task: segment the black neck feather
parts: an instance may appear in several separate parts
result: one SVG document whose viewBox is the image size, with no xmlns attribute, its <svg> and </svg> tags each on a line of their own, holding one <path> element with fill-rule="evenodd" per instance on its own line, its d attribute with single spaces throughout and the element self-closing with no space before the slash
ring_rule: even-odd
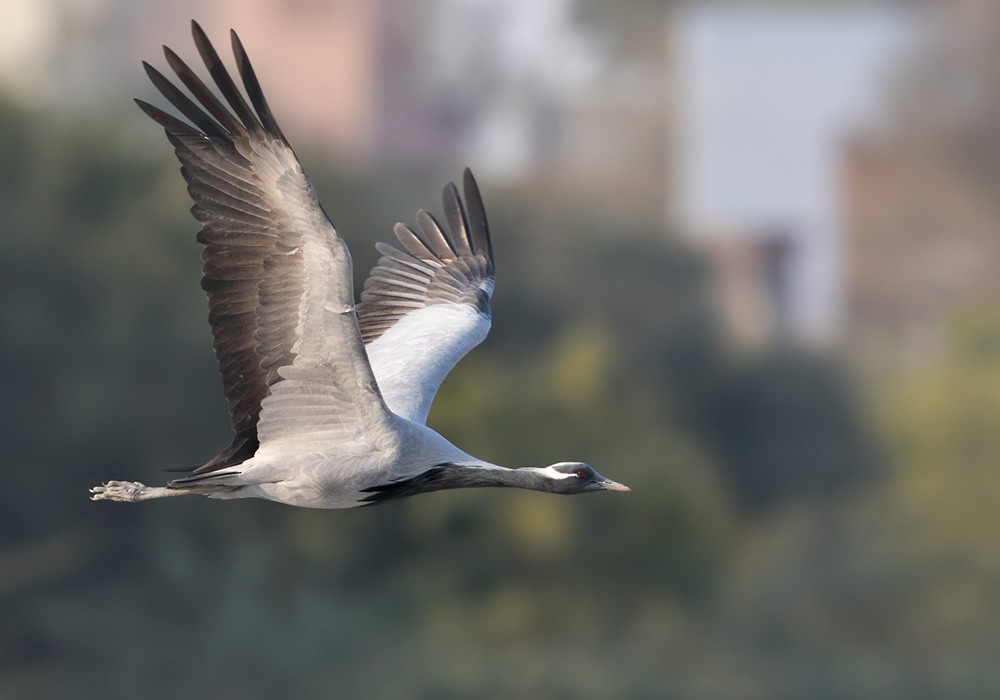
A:
<svg viewBox="0 0 1000 700">
<path fill-rule="evenodd" d="M 438 465 L 414 477 L 364 489 L 369 495 L 361 501 L 367 505 L 372 505 L 386 501 L 444 489 L 494 487 L 510 487 L 552 492 L 551 482 L 532 468 L 509 469 L 503 468 L 484 468 L 447 463 Z"/>
</svg>

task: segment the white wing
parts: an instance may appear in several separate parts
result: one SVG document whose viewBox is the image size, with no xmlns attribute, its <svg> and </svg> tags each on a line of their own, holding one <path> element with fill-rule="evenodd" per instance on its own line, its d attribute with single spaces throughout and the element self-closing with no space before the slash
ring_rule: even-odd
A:
<svg viewBox="0 0 1000 700">
<path fill-rule="evenodd" d="M 393 412 L 421 424 L 425 423 L 431 403 L 444 377 L 465 354 L 483 340 L 491 327 L 490 300 L 494 285 L 494 263 L 485 213 L 476 181 L 468 169 L 464 172 L 465 207 L 453 183 L 444 188 L 443 199 L 450 235 L 446 235 L 440 224 L 426 211 L 417 212 L 418 231 L 398 223 L 393 230 L 404 251 L 383 243 L 376 246 L 382 257 L 367 279 L 358 309 L 359 322 L 370 362 L 385 402 Z"/>
<path fill-rule="evenodd" d="M 172 52 L 165 48 L 168 63 L 198 102 L 193 101 L 150 66 L 145 67 L 154 85 L 194 126 L 138 100 L 141 108 L 164 127 L 175 149 L 195 205 L 191 211 L 204 226 L 198 237 L 203 245 L 203 286 L 208 294 L 213 338 L 236 435 L 232 445 L 193 473 L 203 475 L 241 462 L 258 451 L 313 451 L 357 453 L 379 448 L 392 438 L 392 416 L 381 397 L 362 343 L 353 301 L 351 258 L 346 246 L 325 215 L 299 163 L 271 113 L 239 38 L 232 34 L 233 49 L 250 104 L 243 97 L 202 30 L 193 22 L 194 41 L 227 106 Z"/>
</svg>

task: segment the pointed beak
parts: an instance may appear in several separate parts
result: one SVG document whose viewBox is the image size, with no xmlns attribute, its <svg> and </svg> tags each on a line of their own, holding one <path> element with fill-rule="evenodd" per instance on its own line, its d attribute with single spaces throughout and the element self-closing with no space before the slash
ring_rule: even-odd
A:
<svg viewBox="0 0 1000 700">
<path fill-rule="evenodd" d="M 623 492 L 630 492 L 631 488 L 606 478 L 599 483 L 601 490 L 607 490 Z"/>
</svg>

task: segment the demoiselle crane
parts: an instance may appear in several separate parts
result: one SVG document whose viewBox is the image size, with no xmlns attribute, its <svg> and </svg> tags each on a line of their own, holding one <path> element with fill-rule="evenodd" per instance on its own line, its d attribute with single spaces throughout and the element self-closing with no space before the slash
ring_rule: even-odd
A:
<svg viewBox="0 0 1000 700">
<path fill-rule="evenodd" d="M 580 462 L 563 462 L 544 467 L 506 468 L 472 457 L 425 425 L 432 398 L 451 367 L 486 336 L 491 325 L 490 300 L 494 286 L 494 261 L 484 208 L 477 184 L 468 168 L 464 173 L 464 201 L 453 183 L 442 192 L 448 231 L 427 211 L 417 212 L 415 229 L 399 223 L 393 230 L 401 248 L 377 243 L 381 258 L 368 277 L 359 304 L 355 305 L 351 258 L 345 242 L 330 223 L 289 144 L 275 120 L 237 34 L 230 34 L 245 98 L 199 25 L 192 21 L 193 40 L 223 101 L 171 50 L 164 46 L 166 61 L 193 99 L 146 62 L 143 66 L 156 89 L 189 121 L 183 121 L 139 99 L 137 105 L 163 128 L 179 160 L 201 229 L 203 279 L 210 310 L 209 318 L 234 432 L 232 443 L 207 462 L 162 487 L 113 480 L 91 489 L 91 499 L 133 502 L 188 493 L 223 499 L 257 497 L 302 507 L 349 508 L 444 489 L 476 487 L 515 487 L 561 494 L 629 490 Z"/>
</svg>

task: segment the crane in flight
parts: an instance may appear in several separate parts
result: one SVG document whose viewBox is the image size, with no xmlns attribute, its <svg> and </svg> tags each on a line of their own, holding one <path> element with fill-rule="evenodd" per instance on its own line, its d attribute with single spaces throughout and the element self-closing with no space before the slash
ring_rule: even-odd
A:
<svg viewBox="0 0 1000 700">
<path fill-rule="evenodd" d="M 424 209 L 416 214 L 416 229 L 399 223 L 393 230 L 400 247 L 377 243 L 380 256 L 355 306 L 351 258 L 345 242 L 328 219 L 285 136 L 277 124 L 238 36 L 230 33 L 243 95 L 199 24 L 192 22 L 194 42 L 221 99 L 171 49 L 164 47 L 165 59 L 190 97 L 148 63 L 143 64 L 150 81 L 187 122 L 139 99 L 139 108 L 166 130 L 194 203 L 192 213 L 201 224 L 203 286 L 208 298 L 214 350 L 220 367 L 234 434 L 231 444 L 202 465 L 158 488 L 130 481 L 111 481 L 91 489 L 91 499 L 133 502 L 192 493 L 220 499 L 256 497 L 302 507 L 349 508 L 444 489 L 479 487 L 514 487 L 560 494 L 629 490 L 581 462 L 562 462 L 544 467 L 507 468 L 472 457 L 425 424 L 431 402 L 444 377 L 465 354 L 483 340 L 491 327 L 490 301 L 494 287 L 494 261 L 486 216 L 477 183 L 467 168 L 463 180 L 464 201 L 453 183 L 443 189 L 444 226 Z"/>
</svg>

